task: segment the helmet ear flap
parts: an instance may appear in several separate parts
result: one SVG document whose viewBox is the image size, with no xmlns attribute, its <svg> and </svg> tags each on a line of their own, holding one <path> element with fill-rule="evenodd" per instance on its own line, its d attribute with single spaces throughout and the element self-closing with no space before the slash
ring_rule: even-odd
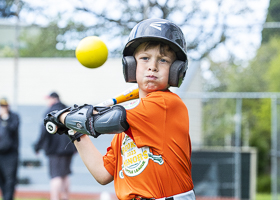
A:
<svg viewBox="0 0 280 200">
<path fill-rule="evenodd" d="M 172 86 L 176 87 L 180 87 L 185 76 L 187 69 L 187 63 L 179 60 L 175 60 L 177 61 L 173 62 L 170 68 L 169 75 L 169 85 Z"/>
<path fill-rule="evenodd" d="M 181 85 L 186 73 L 187 69 L 187 63 L 179 60 L 175 60 L 177 61 L 173 62 L 170 68 L 169 75 L 169 82 L 168 82 L 170 86 L 179 87 Z M 136 67 L 137 65 L 134 56 L 126 56 L 122 58 L 123 72 L 124 77 L 126 82 L 135 83 L 136 83 Z"/>
<path fill-rule="evenodd" d="M 126 56 L 122 58 L 123 72 L 124 77 L 126 82 L 135 83 L 136 83 L 136 61 L 134 57 L 135 56 Z"/>
</svg>

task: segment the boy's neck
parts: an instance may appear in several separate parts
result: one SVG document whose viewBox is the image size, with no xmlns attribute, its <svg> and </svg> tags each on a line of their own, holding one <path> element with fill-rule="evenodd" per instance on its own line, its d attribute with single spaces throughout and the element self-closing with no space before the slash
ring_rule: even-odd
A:
<svg viewBox="0 0 280 200">
<path fill-rule="evenodd" d="M 146 97 L 148 93 L 140 89 L 139 90 L 139 99 Z"/>
<path fill-rule="evenodd" d="M 146 97 L 148 94 L 153 93 L 151 92 L 146 92 L 140 89 L 139 90 L 139 99 Z M 164 89 L 166 90 L 162 90 L 163 91 L 169 91 L 169 88 Z M 153 91 L 153 92 L 162 91 L 160 90 L 156 90 L 158 91 Z"/>
</svg>

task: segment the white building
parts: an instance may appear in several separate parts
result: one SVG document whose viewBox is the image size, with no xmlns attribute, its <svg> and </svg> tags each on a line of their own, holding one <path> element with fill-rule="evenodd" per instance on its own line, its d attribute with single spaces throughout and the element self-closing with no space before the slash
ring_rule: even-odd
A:
<svg viewBox="0 0 280 200">
<path fill-rule="evenodd" d="M 85 103 L 92 104 L 96 104 L 122 93 L 134 84 L 124 82 L 121 59 L 108 59 L 104 65 L 95 69 L 84 68 L 75 58 L 20 58 L 18 62 L 17 72 L 15 72 L 15 62 L 13 58 L 0 58 L 0 96 L 4 96 L 8 98 L 12 104 L 23 105 L 45 105 L 45 101 L 44 97 L 51 92 L 55 91 L 60 94 L 61 100 L 68 105 L 72 105 L 76 104 L 80 105 Z M 190 132 L 193 145 L 200 145 L 201 131 L 201 116 L 202 108 L 200 99 L 184 99 L 185 92 L 201 92 L 202 86 L 200 72 L 200 67 L 198 62 L 190 62 L 188 70 L 184 81 L 180 88 L 171 88 L 171 90 L 178 94 L 184 101 L 189 109 L 190 121 Z M 15 84 L 17 87 L 17 100 L 14 99 Z M 17 75 L 17 81 L 14 80 Z"/>
</svg>

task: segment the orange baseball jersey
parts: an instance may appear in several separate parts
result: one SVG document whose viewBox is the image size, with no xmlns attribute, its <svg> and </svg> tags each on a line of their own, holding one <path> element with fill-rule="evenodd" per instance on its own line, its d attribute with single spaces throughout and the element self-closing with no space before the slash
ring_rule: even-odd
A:
<svg viewBox="0 0 280 200">
<path fill-rule="evenodd" d="M 132 199 L 138 196 L 146 198 L 160 198 L 182 193 L 193 189 L 193 184 L 191 174 L 191 145 L 189 133 L 189 124 L 188 111 L 182 100 L 175 94 L 169 91 L 157 91 L 149 94 L 144 98 L 142 98 L 136 107 L 127 111 L 127 120 L 130 126 L 129 130 L 126 133 L 116 134 L 111 142 L 111 146 L 107 149 L 107 154 L 103 157 L 105 167 L 110 174 L 114 176 L 114 183 L 116 194 L 119 199 Z"/>
</svg>

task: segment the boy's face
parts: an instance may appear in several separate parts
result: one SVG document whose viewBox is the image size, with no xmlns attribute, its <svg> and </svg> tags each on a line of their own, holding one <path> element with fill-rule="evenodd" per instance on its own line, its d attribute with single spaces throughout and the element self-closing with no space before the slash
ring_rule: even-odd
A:
<svg viewBox="0 0 280 200">
<path fill-rule="evenodd" d="M 164 47 L 164 52 L 162 55 L 160 52 L 160 45 L 151 47 L 145 49 L 147 43 L 142 43 L 136 50 L 134 55 L 137 63 L 136 74 L 136 78 L 140 92 L 139 93 L 140 97 L 144 97 L 150 92 L 166 90 L 169 86 L 168 83 L 169 75 L 169 71 L 171 64 L 175 61 L 176 57 L 175 53 L 172 51 L 168 51 L 168 46 Z"/>
</svg>

